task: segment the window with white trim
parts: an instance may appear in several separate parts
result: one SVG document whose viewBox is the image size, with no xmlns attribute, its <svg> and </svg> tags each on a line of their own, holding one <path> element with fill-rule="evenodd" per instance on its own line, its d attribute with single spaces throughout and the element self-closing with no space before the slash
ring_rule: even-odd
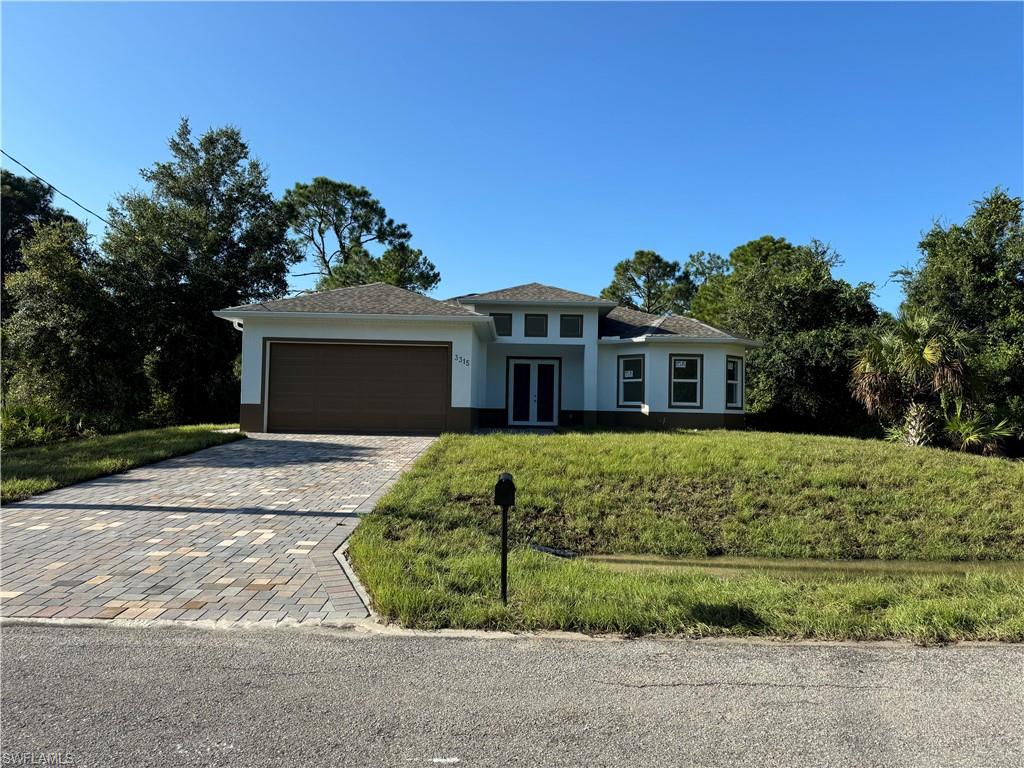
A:
<svg viewBox="0 0 1024 768">
<path fill-rule="evenodd" d="M 670 371 L 670 388 L 669 399 L 671 407 L 681 407 L 700 408 L 702 404 L 702 378 L 703 356 L 698 354 L 690 355 L 669 355 Z"/>
<path fill-rule="evenodd" d="M 641 406 L 644 402 L 644 356 L 623 356 L 618 358 L 618 406 Z"/>
<path fill-rule="evenodd" d="M 744 362 L 743 358 L 737 357 L 727 356 L 726 361 L 726 408 L 743 409 L 743 366 Z"/>
</svg>

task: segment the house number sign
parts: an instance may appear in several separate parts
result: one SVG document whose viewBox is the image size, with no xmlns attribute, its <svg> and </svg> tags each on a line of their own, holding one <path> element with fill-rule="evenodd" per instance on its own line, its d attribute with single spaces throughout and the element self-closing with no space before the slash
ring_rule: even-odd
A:
<svg viewBox="0 0 1024 768">
<path fill-rule="evenodd" d="M 454 357 L 454 361 L 458 364 L 465 365 L 463 366 L 470 367 L 470 360 L 467 358 L 455 352 Z"/>
</svg>

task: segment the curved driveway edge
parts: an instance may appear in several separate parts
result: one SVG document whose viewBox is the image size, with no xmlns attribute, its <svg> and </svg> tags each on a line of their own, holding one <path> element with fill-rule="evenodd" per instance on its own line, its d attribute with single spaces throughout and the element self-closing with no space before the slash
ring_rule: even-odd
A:
<svg viewBox="0 0 1024 768">
<path fill-rule="evenodd" d="M 4 547 L 0 556 L 0 615 L 16 618 L 80 618 L 313 624 L 365 617 L 368 609 L 334 556 L 362 515 L 433 441 L 432 437 L 264 434 L 44 494 L 3 508 L 0 518 Z"/>
</svg>

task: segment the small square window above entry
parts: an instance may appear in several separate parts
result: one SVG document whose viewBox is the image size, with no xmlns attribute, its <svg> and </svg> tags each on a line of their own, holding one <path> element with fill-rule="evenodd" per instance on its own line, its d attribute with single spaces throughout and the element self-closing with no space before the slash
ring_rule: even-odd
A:
<svg viewBox="0 0 1024 768">
<path fill-rule="evenodd" d="M 529 337 L 548 337 L 548 316 L 545 314 L 526 314 L 524 317 L 524 336 Z"/>
<path fill-rule="evenodd" d="M 490 313 L 494 323 L 497 336 L 512 336 L 512 315 L 509 313 Z"/>
<path fill-rule="evenodd" d="M 560 337 L 565 338 L 582 338 L 583 334 L 583 315 L 579 314 L 562 314 L 560 317 Z"/>
</svg>

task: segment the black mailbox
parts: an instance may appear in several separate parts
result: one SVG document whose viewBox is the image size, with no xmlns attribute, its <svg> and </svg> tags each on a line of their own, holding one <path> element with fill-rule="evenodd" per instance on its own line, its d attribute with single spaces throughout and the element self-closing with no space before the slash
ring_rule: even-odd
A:
<svg viewBox="0 0 1024 768">
<path fill-rule="evenodd" d="M 516 488 L 512 476 L 508 473 L 502 473 L 499 477 L 494 490 L 494 505 L 505 508 L 515 506 L 515 498 Z"/>
</svg>

